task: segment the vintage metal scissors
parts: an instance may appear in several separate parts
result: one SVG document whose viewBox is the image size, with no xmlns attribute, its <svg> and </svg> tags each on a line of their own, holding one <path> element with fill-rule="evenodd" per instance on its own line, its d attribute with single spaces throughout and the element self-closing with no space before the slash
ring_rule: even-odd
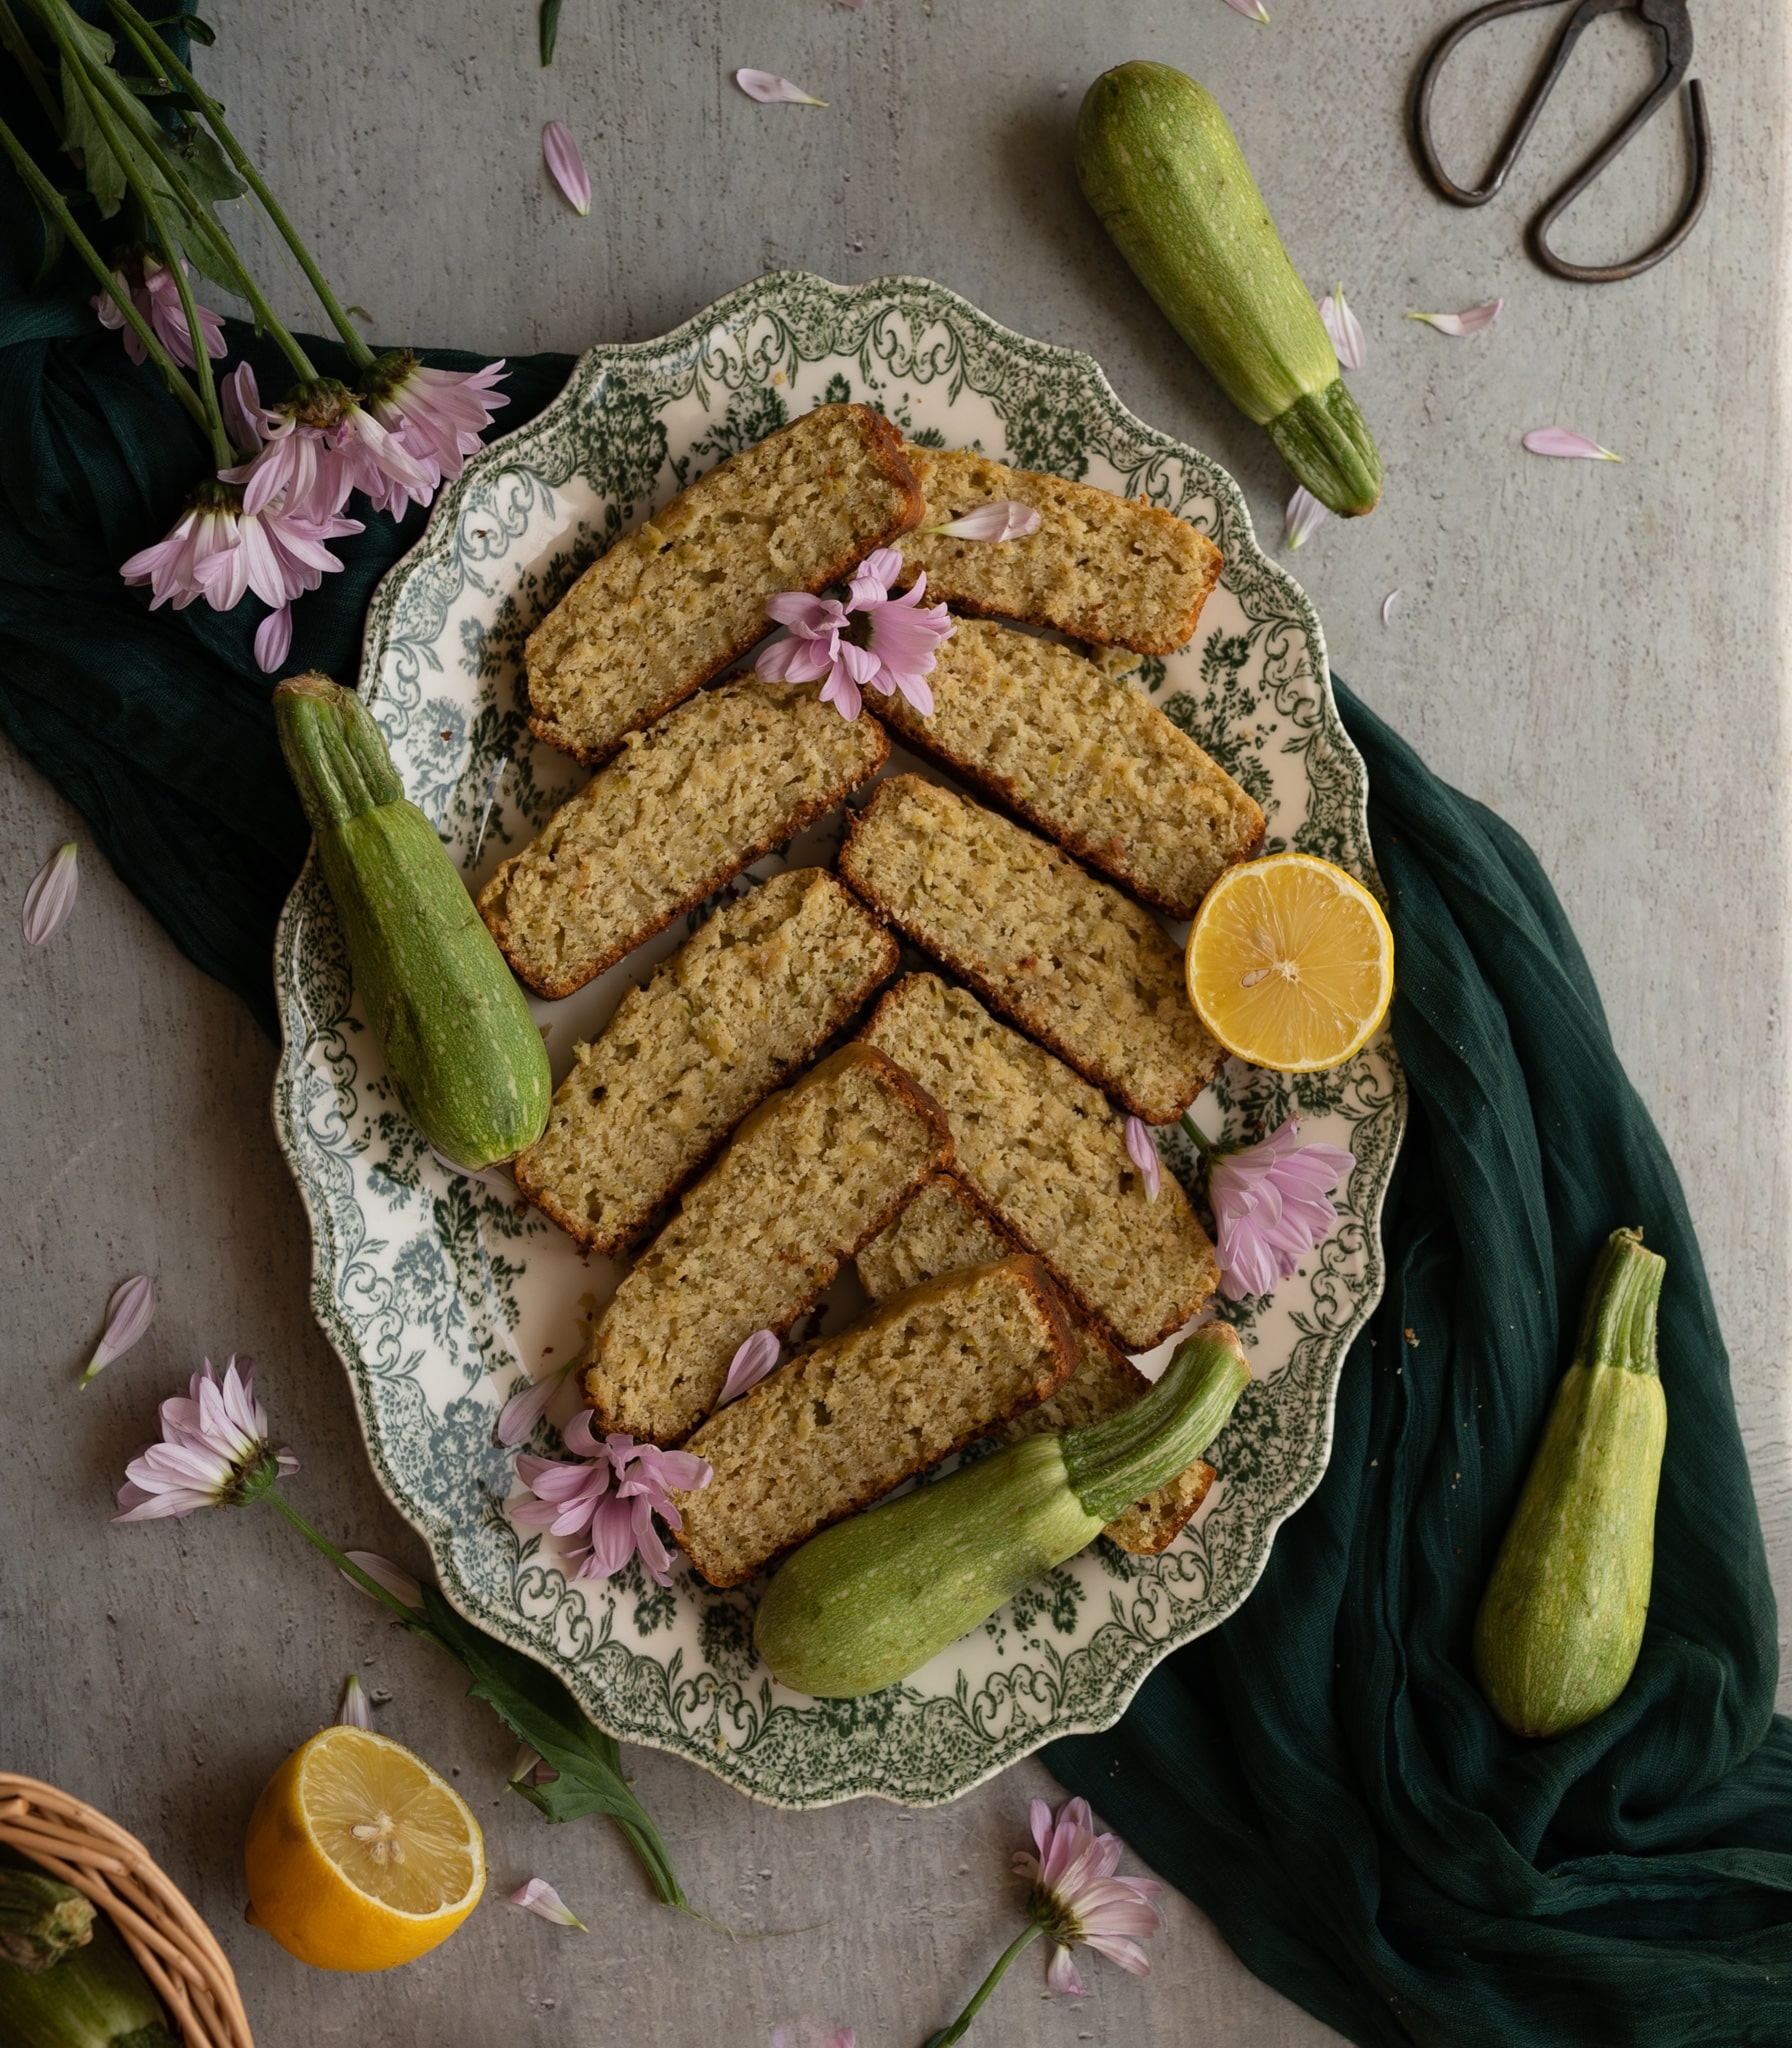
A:
<svg viewBox="0 0 1792 2048">
<path fill-rule="evenodd" d="M 1660 240 L 1628 262 L 1595 267 L 1570 263 L 1549 247 L 1548 234 L 1556 222 L 1679 89 L 1693 55 L 1693 33 L 1685 0 L 1581 0 L 1567 20 L 1528 95 L 1519 108 L 1496 161 L 1481 187 L 1459 186 L 1442 168 L 1431 127 L 1431 103 L 1443 65 L 1466 37 L 1493 20 L 1554 3 L 1558 0 L 1489 0 L 1450 29 L 1433 48 L 1419 77 L 1415 107 L 1416 139 L 1427 172 L 1443 196 L 1464 207 L 1484 205 L 1500 191 L 1583 31 L 1599 16 L 1614 11 L 1634 12 L 1661 44 L 1661 66 L 1652 88 L 1613 134 L 1545 206 L 1528 231 L 1533 255 L 1540 264 L 1561 277 L 1589 283 L 1632 278 L 1663 260 L 1683 242 L 1699 218 L 1709 191 L 1711 144 L 1702 85 L 1696 79 L 1685 86 L 1692 159 L 1689 189 L 1676 222 Z"/>
</svg>

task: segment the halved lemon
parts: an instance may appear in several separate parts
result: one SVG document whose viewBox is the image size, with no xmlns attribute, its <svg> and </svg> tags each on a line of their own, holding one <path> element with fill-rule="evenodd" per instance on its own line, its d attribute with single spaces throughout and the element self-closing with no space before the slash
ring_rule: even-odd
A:
<svg viewBox="0 0 1792 2048">
<path fill-rule="evenodd" d="M 1261 1068 L 1302 1073 L 1336 1066 L 1356 1054 L 1382 1022 L 1393 993 L 1393 937 L 1373 895 L 1343 869 L 1312 856 L 1289 852 L 1246 862 L 1224 871 L 1201 905 L 1189 935 L 1185 966 L 1190 999 L 1208 1029 L 1234 1055 Z"/>
<path fill-rule="evenodd" d="M 471 1912 L 485 1885 L 482 1833 L 466 1804 L 446 1782 L 410 1751 L 389 1738 L 349 1726 L 331 1726 L 293 1752 L 265 1787 L 251 1816 L 245 1846 L 251 1923 L 266 1929 L 289 1953 L 314 1966 L 341 1971 L 376 1971 L 412 1960 L 443 1942 Z"/>
</svg>

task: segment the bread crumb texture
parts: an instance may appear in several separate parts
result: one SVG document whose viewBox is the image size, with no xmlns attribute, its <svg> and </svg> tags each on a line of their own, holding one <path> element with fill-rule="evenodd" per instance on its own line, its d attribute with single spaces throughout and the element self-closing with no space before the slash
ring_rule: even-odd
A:
<svg viewBox="0 0 1792 2048">
<path fill-rule="evenodd" d="M 1124 1120 L 1107 1099 L 1052 1054 L 989 1015 L 973 994 L 922 973 L 902 979 L 879 1002 L 861 1036 L 896 1060 L 944 1109 L 953 1133 L 955 1171 L 1022 1245 L 1042 1256 L 1066 1292 L 1126 1353 L 1146 1352 L 1185 1324 L 1212 1293 L 1218 1278 L 1213 1251 L 1173 1173 L 1163 1173 L 1158 1201 L 1148 1201 L 1141 1175 L 1125 1150 Z"/>
<path fill-rule="evenodd" d="M 1003 1257 L 1012 1247 L 962 1184 L 948 1172 L 927 1181 L 896 1219 L 856 1256 L 856 1270 L 874 1303 L 939 1276 Z M 1000 1427 L 999 1434 L 1008 1442 L 1025 1435 L 1081 1427 L 1127 1408 L 1147 1390 L 1150 1381 L 1075 1308 L 1067 1311 L 1075 1350 L 1071 1374 L 1053 1395 Z M 1151 1555 L 1167 1547 L 1199 1506 L 1215 1475 L 1205 1460 L 1195 1460 L 1181 1473 L 1108 1524 L 1103 1532 L 1122 1549 Z"/>
<path fill-rule="evenodd" d="M 526 652 L 531 727 L 539 736 L 594 763 L 611 755 L 629 732 L 652 722 L 736 659 L 770 630 L 763 608 L 769 596 L 787 590 L 815 591 L 845 575 L 865 554 L 918 522 L 922 497 L 895 430 L 869 406 L 823 406 L 713 468 L 594 563 L 529 637 Z"/>
<path fill-rule="evenodd" d="M 879 770 L 889 743 L 874 719 L 845 720 L 819 698 L 817 686 L 773 683 L 754 677 L 706 691 L 637 736 L 571 800 L 525 850 L 505 861 L 477 899 L 481 914 L 513 968 L 532 989 L 551 998 L 571 993 L 826 811 Z"/>
<path fill-rule="evenodd" d="M 1214 543 L 1186 521 L 1162 508 L 1051 475 L 1016 470 L 975 452 L 930 450 L 909 444 L 904 449 L 925 498 L 924 527 L 948 523 L 981 505 L 1006 498 L 1039 510 L 1042 524 L 1032 536 L 996 545 L 913 531 L 898 543 L 908 569 L 927 572 L 927 596 L 951 601 L 961 608 L 1053 627 L 1077 638 L 1159 655 L 1171 653 L 1192 637 L 1204 602 L 1219 576 L 1223 558 Z"/>
<path fill-rule="evenodd" d="M 717 911 L 642 987 L 629 990 L 598 1040 L 575 1047 L 574 1066 L 558 1090 L 544 1135 L 514 1162 L 523 1193 L 590 1249 L 612 1254 L 638 1239 L 754 1107 L 811 1059 L 896 969 L 897 942 L 831 873 L 814 868 L 788 870 Z"/>
<path fill-rule="evenodd" d="M 871 1502 L 1059 1387 L 1072 1364 L 1068 1330 L 1039 1260 L 1016 1255 L 954 1273 L 899 1295 L 848 1330 L 810 1347 L 704 1425 L 687 1446 L 713 1467 L 709 1486 L 674 1497 L 685 1521 L 677 1538 L 705 1578 L 722 1586 L 738 1583 L 820 1529 Z"/>
<path fill-rule="evenodd" d="M 1052 839 L 1172 917 L 1189 918 L 1223 869 L 1257 851 L 1266 828 L 1263 813 L 1247 793 L 1140 691 L 1073 649 L 994 622 L 966 618 L 940 647 L 929 678 L 935 710 L 924 718 L 899 696 L 874 701 L 873 708 L 902 738 L 1018 812 Z"/>
<path fill-rule="evenodd" d="M 1174 1121 L 1218 1072 L 1226 1055 L 1188 1002 L 1182 959 L 1155 915 L 1023 827 L 935 783 L 907 774 L 883 781 L 854 823 L 839 860 L 843 876 L 911 939 L 970 983 L 992 1004 L 1133 1112 L 1153 1124 Z"/>
<path fill-rule="evenodd" d="M 922 1180 L 950 1161 L 952 1145 L 944 1114 L 902 1069 L 882 1053 L 855 1043 L 843 1048 L 755 1110 L 622 1283 L 595 1326 L 584 1362 L 584 1392 L 605 1426 L 664 1445 L 678 1442 L 700 1423 L 718 1398 L 737 1347 L 760 1329 L 784 1331 L 817 1301 L 846 1259 L 887 1223 Z"/>
</svg>

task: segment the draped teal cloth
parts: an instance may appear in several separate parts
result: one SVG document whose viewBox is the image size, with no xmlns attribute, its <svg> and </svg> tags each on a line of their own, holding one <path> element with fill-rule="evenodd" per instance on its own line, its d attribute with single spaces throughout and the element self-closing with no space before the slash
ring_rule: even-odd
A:
<svg viewBox="0 0 1792 2048">
<path fill-rule="evenodd" d="M 1281 1532 L 1263 1582 L 1231 1623 L 1167 1661 L 1113 1732 L 1055 1744 L 1047 1762 L 1213 1918 L 1252 1970 L 1362 2044 L 1792 2044 L 1792 1726 L 1773 1718 L 1775 1613 L 1717 1325 L 1674 1171 L 1614 1052 L 1585 962 L 1535 858 L 1501 821 L 1438 781 L 1400 739 L 1341 687 L 1343 715 L 1369 763 L 1373 841 L 1391 897 L 1400 973 L 1392 1029 L 1413 1093 L 1412 1125 L 1385 1217 L 1388 1297 L 1344 1367 L 1332 1464 L 1315 1497 Z M 35 291 L 36 229 L 15 188 L 0 186 L 0 727 L 85 817 L 94 840 L 191 959 L 241 994 L 270 1027 L 272 926 L 307 843 L 250 646 L 261 608 L 152 613 L 116 565 L 169 527 L 207 455 L 187 417 L 93 320 L 86 280 L 66 265 Z M 1469 1620 L 1538 1431 L 1596 1246 L 1618 1224 L 1639 1224 L 1670 1266 L 1661 1311 L 1662 1368 L 1671 1417 L 1652 1615 L 1638 1675 L 1616 1708 L 1552 1745 L 1518 1744 L 1495 1726 L 1467 1673 Z M 291 665 L 356 678 L 362 617 L 374 583 L 422 529 L 418 513 L 337 545 L 346 569 L 297 605 Z M 542 355 L 510 364 L 505 428 L 537 412 L 565 381 L 570 359 Z M 278 358 L 234 327 L 266 390 L 284 388 Z M 1193 2015 L 1164 2016 L 1163 2039 L 1198 2036 Z M 326 371 L 345 367 L 333 344 L 307 342 Z M 429 351 L 429 362 L 467 367 L 480 358 Z"/>
</svg>

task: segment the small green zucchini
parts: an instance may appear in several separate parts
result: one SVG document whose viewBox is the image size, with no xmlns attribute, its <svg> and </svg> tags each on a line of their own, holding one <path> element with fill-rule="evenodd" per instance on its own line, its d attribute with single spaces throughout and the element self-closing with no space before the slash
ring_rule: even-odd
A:
<svg viewBox="0 0 1792 2048">
<path fill-rule="evenodd" d="M 8 2048 L 181 2048 L 163 2007 L 119 1933 L 75 1888 L 10 1858 L 0 1864 L 0 2041 Z"/>
<path fill-rule="evenodd" d="M 1497 1715 L 1514 1733 L 1529 1737 L 1557 1736 L 1602 1714 L 1623 1692 L 1639 1655 L 1652 1579 L 1654 1517 L 1667 1428 L 1666 1405 L 1656 1356 L 1656 1317 L 1666 1261 L 1644 1248 L 1640 1232 L 1621 1228 L 1607 1241 L 1593 1275 L 1576 1353 L 1560 1387 L 1477 1616 L 1472 1650 L 1480 1688 Z"/>
<path fill-rule="evenodd" d="M 755 1627 L 756 1647 L 776 1679 L 795 1690 L 821 1697 L 854 1697 L 897 1682 L 987 1619 L 1022 1587 L 1090 1544 L 1106 1523 L 1192 1462 L 1217 1436 L 1251 1374 L 1237 1337 L 1229 1325 L 1213 1324 L 1184 1341 L 1156 1386 L 1119 1415 L 1064 1433 L 1029 1436 L 900 1499 L 839 1523 L 803 1544 L 777 1572 L 761 1600 Z"/>
<path fill-rule="evenodd" d="M 1381 496 L 1383 470 L 1375 443 L 1342 379 L 1333 344 L 1289 256 L 1223 113 L 1200 84 L 1165 64 L 1138 60 L 1109 70 L 1092 85 L 1081 104 L 1073 147 L 1082 192 L 1143 284 L 1237 408 L 1264 428 L 1298 481 L 1335 514 L 1354 517 L 1372 512 Z"/>
<path fill-rule="evenodd" d="M 428 818 L 407 799 L 376 723 L 357 696 L 318 674 L 284 680 L 273 694 L 280 743 L 316 840 L 321 869 L 340 918 L 357 992 L 384 1053 L 399 1103 L 428 1142 L 457 1166 L 474 1170 L 508 1159 L 542 1134 L 553 1090 L 547 1054 L 526 1001 Z"/>
</svg>

